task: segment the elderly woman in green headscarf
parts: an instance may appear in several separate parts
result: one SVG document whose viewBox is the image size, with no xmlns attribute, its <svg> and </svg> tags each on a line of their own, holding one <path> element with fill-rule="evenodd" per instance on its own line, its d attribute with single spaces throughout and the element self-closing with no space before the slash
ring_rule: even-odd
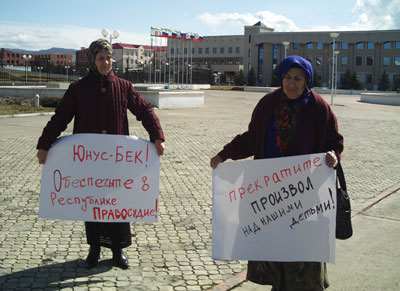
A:
<svg viewBox="0 0 400 291">
<path fill-rule="evenodd" d="M 160 157 L 164 152 L 164 135 L 158 118 L 153 111 L 151 105 L 136 91 L 131 83 L 115 76 L 112 70 L 113 52 L 111 44 L 106 40 L 100 39 L 92 42 L 87 52 L 90 69 L 89 73 L 83 78 L 71 84 L 65 94 L 60 104 L 55 110 L 55 114 L 45 127 L 37 145 L 37 156 L 40 164 L 45 164 L 48 150 L 58 137 L 67 127 L 70 121 L 74 118 L 74 124 L 73 133 L 89 133 L 106 134 L 129 135 L 127 112 L 128 108 L 143 125 L 149 134 L 150 141 L 155 143 L 156 149 Z M 90 246 L 90 250 L 86 262 L 90 268 L 97 265 L 100 255 L 100 245 L 112 249 L 114 265 L 124 269 L 129 267 L 127 257 L 121 249 L 131 245 L 131 235 L 129 223 L 111 223 L 85 222 L 87 241 Z"/>
</svg>

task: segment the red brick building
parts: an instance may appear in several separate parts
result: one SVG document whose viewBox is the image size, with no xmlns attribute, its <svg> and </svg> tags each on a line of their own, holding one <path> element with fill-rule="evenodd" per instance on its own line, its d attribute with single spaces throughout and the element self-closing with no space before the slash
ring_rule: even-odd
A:
<svg viewBox="0 0 400 291">
<path fill-rule="evenodd" d="M 7 66 L 26 66 L 24 65 L 33 66 L 45 66 L 49 63 L 56 66 L 61 66 L 72 65 L 72 55 L 58 54 L 29 54 L 13 52 L 2 48 L 0 51 L 0 65 Z M 27 58 L 27 56 L 31 56 L 31 58 Z"/>
</svg>

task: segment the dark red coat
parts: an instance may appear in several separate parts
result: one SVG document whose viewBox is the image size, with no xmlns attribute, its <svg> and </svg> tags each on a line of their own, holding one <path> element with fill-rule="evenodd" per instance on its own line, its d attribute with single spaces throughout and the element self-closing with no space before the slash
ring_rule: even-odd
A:
<svg viewBox="0 0 400 291">
<path fill-rule="evenodd" d="M 149 134 L 151 142 L 157 139 L 164 140 L 163 132 L 158 118 L 153 111 L 150 104 L 135 90 L 130 82 L 116 77 L 111 70 L 107 78 L 102 82 L 91 73 L 82 79 L 75 82 L 70 85 L 63 98 L 61 103 L 57 108 L 54 115 L 45 127 L 37 145 L 37 149 L 41 149 L 48 150 L 58 137 L 66 128 L 70 121 L 74 118 L 74 126 L 73 133 L 103 133 L 123 135 L 129 135 L 129 131 L 127 113 L 127 108 L 135 115 L 137 120 L 141 122 Z"/>
<path fill-rule="evenodd" d="M 329 105 L 317 93 L 312 92 L 313 101 L 302 107 L 298 115 L 295 134 L 289 142 L 287 156 L 326 152 L 333 149 L 340 158 L 340 154 L 343 150 L 343 137 L 338 131 L 337 120 Z M 234 160 L 246 158 L 252 156 L 256 159 L 266 158 L 265 147 L 265 140 L 268 128 L 278 96 L 283 92 L 280 88 L 266 95 L 259 101 L 254 110 L 247 131 L 238 135 L 219 152 L 219 156 L 224 160 L 229 158 Z"/>
<path fill-rule="evenodd" d="M 337 121 L 335 116 L 326 102 L 316 93 L 312 91 L 312 96 L 313 100 L 306 105 L 302 104 L 297 116 L 295 133 L 289 142 L 287 152 L 288 156 L 326 152 L 330 150 L 334 150 L 340 159 L 340 154 L 343 150 L 343 137 L 338 131 Z M 297 277 L 301 277 L 303 281 L 304 290 L 322 290 L 323 286 L 328 287 L 326 268 L 325 264 L 316 262 L 278 262 L 248 261 L 247 279 L 258 284 L 271 285 L 280 290 L 288 290 L 284 286 L 291 286 Z M 265 146 L 267 131 L 278 98 L 282 91 L 280 88 L 263 97 L 256 106 L 253 112 L 247 131 L 238 135 L 219 152 L 219 156 L 224 160 L 230 158 L 235 160 L 245 158 L 252 156 L 256 159 L 266 158 Z"/>
</svg>

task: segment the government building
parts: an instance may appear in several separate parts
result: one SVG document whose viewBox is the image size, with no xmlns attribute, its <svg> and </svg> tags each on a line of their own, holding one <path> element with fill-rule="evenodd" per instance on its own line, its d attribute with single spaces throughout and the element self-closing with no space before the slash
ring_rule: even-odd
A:
<svg viewBox="0 0 400 291">
<path fill-rule="evenodd" d="M 259 21 L 254 26 L 244 26 L 244 35 L 218 36 L 204 36 L 204 42 L 194 42 L 192 50 L 192 67 L 210 67 L 214 73 L 220 76 L 223 83 L 233 83 L 235 75 L 242 69 L 247 76 L 250 69 L 254 69 L 258 86 L 268 86 L 272 84 L 274 70 L 282 59 L 286 56 L 299 55 L 310 61 L 319 80 L 323 87 L 330 87 L 331 78 L 333 69 L 337 77 L 337 88 L 341 88 L 341 80 L 347 71 L 355 72 L 364 89 L 377 90 L 382 75 L 384 71 L 388 74 L 390 85 L 394 84 L 400 76 L 400 30 L 347 31 L 289 32 L 276 32 Z M 332 69 L 332 63 L 336 64 Z"/>
</svg>

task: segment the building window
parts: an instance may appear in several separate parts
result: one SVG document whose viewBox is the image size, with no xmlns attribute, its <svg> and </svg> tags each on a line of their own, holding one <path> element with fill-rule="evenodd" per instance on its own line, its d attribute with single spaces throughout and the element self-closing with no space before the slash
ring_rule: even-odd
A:
<svg viewBox="0 0 400 291">
<path fill-rule="evenodd" d="M 391 48 L 391 43 L 389 42 L 385 42 L 383 45 L 383 49 L 386 50 L 390 50 Z"/>
<path fill-rule="evenodd" d="M 362 66 L 362 57 L 360 56 L 356 56 L 356 61 L 355 59 L 356 63 L 355 61 L 356 65 L 357 66 Z"/>
<path fill-rule="evenodd" d="M 220 53 L 223 54 L 224 52 L 224 47 L 220 47 Z"/>
<path fill-rule="evenodd" d="M 299 44 L 294 42 L 293 44 L 292 42 L 292 49 L 294 50 L 298 50 L 299 48 Z"/>
<path fill-rule="evenodd" d="M 205 48 L 205 54 L 209 54 L 210 49 L 209 48 Z"/>
<path fill-rule="evenodd" d="M 316 65 L 322 65 L 323 60 L 323 56 L 316 56 Z"/>
<path fill-rule="evenodd" d="M 251 43 L 251 35 L 249 35 L 249 37 L 248 42 Z"/>
<path fill-rule="evenodd" d="M 322 50 L 323 49 L 323 45 L 322 42 L 317 42 L 316 45 L 316 49 L 318 50 Z"/>
<path fill-rule="evenodd" d="M 213 54 L 216 54 L 217 52 L 217 48 L 215 46 L 213 49 Z"/>
<path fill-rule="evenodd" d="M 240 47 L 236 47 L 236 53 L 239 54 L 240 52 Z"/>
<path fill-rule="evenodd" d="M 372 42 L 368 42 L 367 45 L 367 49 L 369 50 L 373 50 L 374 48 L 374 43 Z"/>
<path fill-rule="evenodd" d="M 263 44 L 260 44 L 258 47 L 258 68 L 257 77 L 258 83 L 262 83 L 263 75 L 263 63 L 264 55 Z M 275 48 L 275 45 L 274 46 Z M 274 50 L 275 52 L 275 49 Z"/>
<path fill-rule="evenodd" d="M 393 77 L 393 84 L 396 84 L 397 80 L 399 79 L 400 75 L 396 74 L 394 74 Z"/>
<path fill-rule="evenodd" d="M 363 42 L 358 42 L 356 45 L 356 49 L 359 50 L 363 50 Z"/>
<path fill-rule="evenodd" d="M 313 63 L 312 59 L 313 61 L 313 57 L 311 56 L 306 56 L 306 60 L 310 62 L 311 65 Z"/>
<path fill-rule="evenodd" d="M 383 67 L 384 66 L 389 66 L 390 64 L 390 57 L 386 56 L 384 56 L 382 60 Z"/>
<path fill-rule="evenodd" d="M 278 62 L 278 44 L 274 44 L 273 47 L 273 69 L 277 66 Z"/>
<path fill-rule="evenodd" d="M 307 43 L 306 44 L 306 49 L 308 50 L 312 50 L 313 48 L 313 43 L 311 42 Z"/>
<path fill-rule="evenodd" d="M 249 48 L 248 51 L 248 57 L 251 57 L 251 48 Z"/>
<path fill-rule="evenodd" d="M 366 65 L 369 66 L 373 66 L 373 57 L 371 56 L 367 56 L 366 59 Z"/>
<path fill-rule="evenodd" d="M 196 53 L 195 52 L 195 48 L 192 48 L 192 54 Z"/>
<path fill-rule="evenodd" d="M 372 74 L 369 74 L 369 73 L 365 75 L 365 82 L 368 84 L 372 84 Z"/>
<path fill-rule="evenodd" d="M 341 56 L 341 65 L 345 65 L 344 66 L 348 64 L 348 57 L 346 56 Z"/>
<path fill-rule="evenodd" d="M 394 65 L 396 66 L 400 66 L 400 56 L 395 56 L 394 59 Z"/>
<path fill-rule="evenodd" d="M 198 54 L 202 54 L 202 48 L 198 48 Z"/>
<path fill-rule="evenodd" d="M 395 44 L 395 48 L 396 50 L 400 50 L 400 41 L 396 41 Z"/>
<path fill-rule="evenodd" d="M 233 53 L 233 48 L 232 47 L 228 47 L 228 53 L 231 53 L 229 54 Z"/>
</svg>

